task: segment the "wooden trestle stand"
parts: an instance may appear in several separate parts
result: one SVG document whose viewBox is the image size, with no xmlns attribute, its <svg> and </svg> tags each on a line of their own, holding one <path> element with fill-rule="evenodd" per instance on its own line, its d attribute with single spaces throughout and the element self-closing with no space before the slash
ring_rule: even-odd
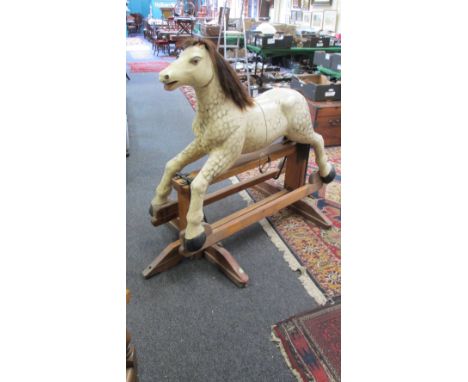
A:
<svg viewBox="0 0 468 382">
<path fill-rule="evenodd" d="M 180 231 L 180 238 L 167 246 L 142 273 L 145 278 L 149 278 L 158 273 L 164 272 L 178 264 L 184 257 L 205 258 L 219 267 L 222 272 L 238 286 L 243 287 L 247 285 L 249 279 L 247 275 L 234 258 L 219 242 L 260 220 L 275 213 L 285 207 L 289 207 L 322 228 L 330 228 L 333 224 L 318 208 L 301 200 L 305 197 L 322 189 L 323 185 L 318 172 L 313 174 L 307 184 L 305 180 L 310 146 L 291 142 L 275 143 L 263 151 L 244 155 L 228 170 L 216 178 L 212 184 L 228 178 L 271 161 L 286 157 L 284 188 L 280 189 L 264 182 L 279 175 L 284 168 L 271 170 L 250 179 L 229 186 L 205 196 L 204 205 L 208 205 L 247 188 L 253 187 L 269 196 L 209 225 L 205 224 L 206 241 L 201 250 L 195 253 L 189 253 L 183 247 L 184 230 L 187 225 L 186 217 L 190 202 L 190 185 L 185 179 L 178 177 L 172 178 L 172 185 L 177 192 L 177 201 L 168 203 L 157 211 L 156 216 L 151 220 L 154 227 L 168 222 Z M 192 180 L 199 171 L 194 171 L 186 177 Z"/>
</svg>

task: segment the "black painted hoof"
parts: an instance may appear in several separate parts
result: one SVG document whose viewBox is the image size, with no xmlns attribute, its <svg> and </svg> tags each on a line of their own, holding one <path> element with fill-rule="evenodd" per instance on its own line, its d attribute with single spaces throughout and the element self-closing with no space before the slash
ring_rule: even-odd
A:
<svg viewBox="0 0 468 382">
<path fill-rule="evenodd" d="M 199 235 L 191 239 L 184 239 L 184 247 L 186 251 L 191 252 L 195 252 L 201 249 L 203 246 L 206 240 L 206 233 L 204 232 Z"/>
<path fill-rule="evenodd" d="M 331 169 L 328 175 L 325 177 L 320 176 L 321 179 L 324 184 L 328 184 L 332 182 L 334 179 L 336 175 L 336 171 L 334 166 L 332 165 Z"/>
</svg>

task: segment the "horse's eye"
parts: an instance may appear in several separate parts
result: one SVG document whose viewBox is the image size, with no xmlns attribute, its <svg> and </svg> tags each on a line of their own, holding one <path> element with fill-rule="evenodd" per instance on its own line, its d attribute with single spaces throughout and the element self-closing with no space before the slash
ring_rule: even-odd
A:
<svg viewBox="0 0 468 382">
<path fill-rule="evenodd" d="M 194 58 L 190 60 L 190 63 L 194 65 L 197 65 L 199 63 L 200 59 L 198 58 Z"/>
</svg>

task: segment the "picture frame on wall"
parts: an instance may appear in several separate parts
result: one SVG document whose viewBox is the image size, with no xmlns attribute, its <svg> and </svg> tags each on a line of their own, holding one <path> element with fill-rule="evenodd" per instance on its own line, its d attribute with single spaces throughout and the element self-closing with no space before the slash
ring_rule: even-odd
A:
<svg viewBox="0 0 468 382">
<path fill-rule="evenodd" d="M 292 10 L 290 13 L 290 24 L 295 24 L 296 18 L 296 11 Z"/>
<path fill-rule="evenodd" d="M 312 0 L 302 0 L 301 3 L 301 8 L 306 11 L 309 11 L 310 7 L 310 1 Z"/>
<path fill-rule="evenodd" d="M 317 30 L 322 30 L 323 20 L 323 12 L 312 12 L 311 15 L 311 27 Z"/>
<path fill-rule="evenodd" d="M 294 10 L 292 11 L 291 12 L 291 24 L 302 24 L 303 16 L 303 12 L 298 10 Z"/>
<path fill-rule="evenodd" d="M 332 5 L 332 0 L 311 0 L 313 5 Z"/>
<path fill-rule="evenodd" d="M 302 24 L 305 25 L 310 26 L 311 24 L 311 12 L 303 12 Z"/>
<path fill-rule="evenodd" d="M 325 31 L 331 31 L 335 32 L 336 30 L 337 12 L 334 10 L 324 11 L 323 21 L 323 25 L 322 29 Z"/>
</svg>

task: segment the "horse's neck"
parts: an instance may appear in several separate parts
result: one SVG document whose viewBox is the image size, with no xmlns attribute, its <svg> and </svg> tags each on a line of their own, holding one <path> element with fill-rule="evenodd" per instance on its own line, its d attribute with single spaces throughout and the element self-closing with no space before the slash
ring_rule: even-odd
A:
<svg viewBox="0 0 468 382">
<path fill-rule="evenodd" d="M 195 89 L 197 100 L 197 113 L 201 116 L 208 116 L 224 105 L 226 101 L 226 97 L 221 87 L 217 78 L 215 77 L 207 86 Z"/>
</svg>

